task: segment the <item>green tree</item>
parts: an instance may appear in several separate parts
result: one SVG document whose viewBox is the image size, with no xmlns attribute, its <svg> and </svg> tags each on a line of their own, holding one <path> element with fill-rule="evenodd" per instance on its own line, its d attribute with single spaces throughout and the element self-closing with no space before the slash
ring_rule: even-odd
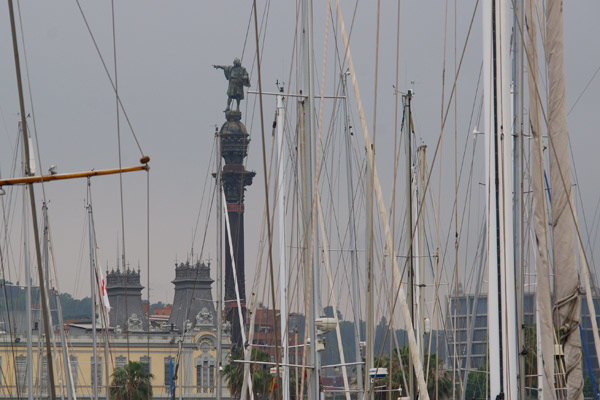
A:
<svg viewBox="0 0 600 400">
<path fill-rule="evenodd" d="M 488 399 L 488 394 L 489 384 L 488 375 L 485 371 L 485 367 L 480 367 L 478 372 L 470 372 L 468 375 L 466 387 L 466 392 L 465 397 L 468 399 Z"/>
<path fill-rule="evenodd" d="M 443 370 L 442 361 L 437 359 L 435 354 L 426 355 L 424 369 L 429 365 L 426 375 L 428 391 L 430 398 L 436 398 L 435 394 L 436 388 L 436 379 L 437 383 L 438 399 L 445 399 L 449 398 L 452 392 L 452 381 L 448 371 Z M 407 368 L 409 364 L 409 350 L 406 346 L 398 350 L 399 349 L 395 349 L 392 354 L 392 362 L 390 363 L 390 356 L 376 357 L 375 362 L 375 367 L 387 368 L 389 374 L 391 367 L 392 381 L 392 387 L 387 389 L 397 389 L 402 388 L 402 395 L 405 396 L 408 391 L 404 384 L 404 379 L 408 383 Z M 374 385 L 389 387 L 389 375 L 388 377 L 375 380 Z M 382 399 L 387 399 L 387 394 L 384 392 L 379 394 L 375 397 Z"/>
<path fill-rule="evenodd" d="M 140 362 L 129 361 L 125 367 L 121 368 L 116 368 L 113 374 L 113 378 L 111 383 L 110 392 L 111 398 L 117 400 L 145 400 L 152 397 L 152 388 L 150 380 L 153 375 L 146 372 Z"/>
<path fill-rule="evenodd" d="M 240 398 L 243 382 L 244 364 L 234 361 L 243 359 L 243 352 L 241 352 L 232 353 L 230 362 L 223 367 L 223 374 L 227 381 L 229 390 L 233 398 Z M 270 390 L 270 385 L 272 378 L 270 374 L 270 369 L 264 364 L 251 364 L 250 369 L 250 374 L 252 377 L 252 383 L 254 395 L 258 398 L 265 398 L 268 394 Z M 251 354 L 251 361 L 271 361 L 269 354 L 253 348 Z"/>
</svg>

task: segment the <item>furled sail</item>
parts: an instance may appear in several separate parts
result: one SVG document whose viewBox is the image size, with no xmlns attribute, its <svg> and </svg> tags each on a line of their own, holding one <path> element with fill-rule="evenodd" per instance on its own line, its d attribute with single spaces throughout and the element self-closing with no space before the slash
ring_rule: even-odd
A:
<svg viewBox="0 0 600 400">
<path fill-rule="evenodd" d="M 582 399 L 581 341 L 578 329 L 580 317 L 580 303 L 579 299 L 580 287 L 575 250 L 573 213 L 571 209 L 571 173 L 568 140 L 567 116 L 565 105 L 565 94 L 563 40 L 563 0 L 546 0 L 546 35 L 545 52 L 548 71 L 549 90 L 548 95 L 548 123 L 551 201 L 553 234 L 552 238 L 553 252 L 555 307 L 556 311 L 555 316 L 564 353 L 567 394 L 567 400 Z"/>
<path fill-rule="evenodd" d="M 531 180 L 533 195 L 533 210 L 534 230 L 536 242 L 536 298 L 539 314 L 540 332 L 554 332 L 552 317 L 552 309 L 548 250 L 547 213 L 546 209 L 543 172 L 544 162 L 542 147 L 542 141 L 538 71 L 537 36 L 535 6 L 535 0 L 528 0 L 526 10 L 526 39 L 528 74 L 528 88 L 530 105 L 529 109 L 530 125 L 532 140 L 530 149 L 531 169 Z M 542 388 L 542 397 L 547 400 L 556 398 L 554 379 L 554 335 L 541 335 L 542 357 L 543 371 L 538 371 L 541 381 L 538 385 Z"/>
</svg>

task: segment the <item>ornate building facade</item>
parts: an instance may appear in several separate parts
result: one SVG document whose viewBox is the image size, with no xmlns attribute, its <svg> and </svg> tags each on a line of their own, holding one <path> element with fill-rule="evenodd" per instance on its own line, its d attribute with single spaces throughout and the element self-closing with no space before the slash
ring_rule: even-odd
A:
<svg viewBox="0 0 600 400">
<path fill-rule="evenodd" d="M 157 326 L 147 326 L 147 318 L 141 308 L 141 289 L 139 273 L 134 271 L 110 272 L 107 287 L 112 307 L 110 328 L 106 331 L 98 324 L 97 331 L 97 362 L 93 357 L 92 324 L 69 324 L 64 327 L 68 341 L 69 365 L 78 400 L 92 398 L 92 376 L 96 373 L 99 398 L 106 398 L 115 368 L 122 367 L 129 361 L 139 362 L 152 376 L 153 398 L 170 398 L 171 376 L 175 374 L 177 359 L 179 354 L 178 378 L 175 382 L 176 396 L 184 399 L 197 398 L 215 398 L 217 379 L 216 371 L 217 357 L 221 357 L 223 363 L 231 348 L 230 327 L 224 326 L 222 353 L 217 355 L 216 325 L 217 321 L 212 300 L 210 272 L 209 266 L 199 263 L 192 265 L 185 263 L 176 266 L 174 283 L 176 292 L 171 316 L 173 320 Z M 32 363 L 27 362 L 27 339 L 26 330 L 12 334 L 5 330 L 0 332 L 0 398 L 22 398 L 28 396 L 27 379 L 28 363 L 33 371 L 34 397 L 48 396 L 48 375 L 44 350 L 38 347 L 42 342 L 38 330 L 34 331 L 32 343 L 33 351 Z M 66 364 L 60 343 L 58 330 L 55 330 L 54 369 L 57 396 L 68 398 L 64 368 Z M 222 379 L 224 398 L 230 398 L 225 379 Z M 194 303 L 189 312 L 185 311 L 190 301 Z M 181 315 L 191 316 L 184 319 Z M 139 303 L 140 311 L 135 305 Z"/>
</svg>

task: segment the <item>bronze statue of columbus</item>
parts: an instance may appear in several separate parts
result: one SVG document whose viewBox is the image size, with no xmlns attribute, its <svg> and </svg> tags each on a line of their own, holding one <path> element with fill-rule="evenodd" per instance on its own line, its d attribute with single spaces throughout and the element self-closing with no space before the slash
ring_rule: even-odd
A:
<svg viewBox="0 0 600 400">
<path fill-rule="evenodd" d="M 212 65 L 216 69 L 223 69 L 226 78 L 229 82 L 227 93 L 228 97 L 226 111 L 230 111 L 231 102 L 234 98 L 237 103 L 237 111 L 239 111 L 240 102 L 244 97 L 244 86 L 250 87 L 250 83 L 248 74 L 245 68 L 242 66 L 239 58 L 235 58 L 232 66 Z"/>
</svg>

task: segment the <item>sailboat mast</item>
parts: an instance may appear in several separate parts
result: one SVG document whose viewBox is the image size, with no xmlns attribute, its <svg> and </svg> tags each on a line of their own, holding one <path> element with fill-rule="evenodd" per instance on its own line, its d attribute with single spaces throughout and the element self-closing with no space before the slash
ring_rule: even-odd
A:
<svg viewBox="0 0 600 400">
<path fill-rule="evenodd" d="M 500 396 L 510 399 L 517 398 L 518 383 L 517 378 L 518 363 L 517 361 L 515 288 L 513 238 L 513 165 L 511 161 L 513 142 L 511 137 L 512 129 L 510 86 L 510 16 L 512 12 L 508 3 L 500 0 L 490 0 L 483 3 L 483 50 L 485 139 L 488 246 L 488 338 L 491 399 Z"/>
<path fill-rule="evenodd" d="M 94 276 L 95 262 L 94 252 L 95 244 L 94 246 L 93 224 L 92 207 L 89 201 L 88 202 L 87 208 L 88 212 L 89 236 L 90 275 L 90 282 L 92 310 L 92 339 L 93 353 L 91 369 L 92 373 L 92 388 L 93 392 L 92 395 L 95 400 L 98 400 L 98 381 L 97 383 L 98 371 L 97 347 L 96 326 L 96 301 Z M 88 191 L 89 189 L 90 183 L 88 179 Z"/>
<path fill-rule="evenodd" d="M 303 177 L 306 189 L 303 193 L 303 219 L 305 243 L 305 254 L 304 258 L 305 268 L 311 277 L 311 281 L 305 281 L 305 285 L 309 285 L 310 289 L 310 310 L 308 310 L 309 320 L 309 333 L 311 341 L 310 350 L 310 361 L 313 367 L 309 370 L 310 378 L 310 393 L 309 397 L 316 400 L 320 398 L 320 393 L 318 380 L 319 368 L 319 362 L 316 349 L 317 343 L 317 333 L 316 329 L 317 307 L 316 273 L 318 269 L 317 233 L 313 225 L 314 217 L 312 212 L 313 194 L 313 171 L 312 136 L 315 131 L 313 114 L 314 110 L 314 84 L 313 61 L 312 10 L 312 0 L 302 0 L 302 31 L 304 74 L 304 82 L 308 103 L 304 108 L 305 114 L 304 152 L 303 163 Z M 312 247 L 312 253 L 308 252 Z M 311 265 L 311 271 L 307 270 Z"/>
<path fill-rule="evenodd" d="M 354 211 L 354 190 L 352 172 L 350 131 L 348 105 L 348 101 L 347 80 L 348 72 L 342 73 L 342 86 L 344 101 L 344 139 L 346 155 L 346 166 L 349 224 L 350 256 L 351 261 L 352 293 L 352 302 L 355 332 L 355 361 L 361 360 L 360 343 L 360 310 L 358 292 L 358 283 L 359 279 L 358 270 L 358 266 Z M 362 393 L 363 387 L 362 365 L 357 363 L 356 370 L 357 390 Z"/>
<path fill-rule="evenodd" d="M 411 141 L 412 125 L 411 107 L 412 91 L 410 88 L 404 96 L 404 125 L 405 129 L 406 171 L 406 213 L 407 217 L 406 232 L 408 243 L 407 259 L 408 283 L 408 301 L 411 319 L 416 327 L 419 323 L 415 321 L 415 279 L 413 257 L 413 198 L 412 175 L 412 145 Z M 410 357 L 408 361 L 409 381 L 410 393 L 412 398 L 417 399 L 416 392 L 414 385 L 415 380 L 413 360 Z M 420 340 L 417 336 L 417 344 Z"/>
<path fill-rule="evenodd" d="M 27 373 L 26 377 L 27 381 L 28 391 L 27 395 L 29 400 L 33 400 L 33 371 L 32 364 L 33 360 L 32 339 L 32 314 L 31 273 L 29 234 L 29 219 L 27 215 L 27 192 L 30 188 L 26 186 L 23 192 L 23 225 L 24 261 L 26 285 L 26 310 L 27 344 L 27 359 L 26 363 Z M 19 121 L 19 132 L 22 137 L 22 125 Z M 23 167 L 25 170 L 25 162 L 23 162 Z"/>
<path fill-rule="evenodd" d="M 425 339 L 425 328 L 424 323 L 425 313 L 422 311 L 425 310 L 425 266 L 427 251 L 425 236 L 425 199 L 426 149 L 427 145 L 422 145 L 417 148 L 419 160 L 419 179 L 418 202 L 417 210 L 421 209 L 421 214 L 418 219 L 418 240 L 419 252 L 417 253 L 419 257 L 418 264 L 419 279 L 417 280 L 419 297 L 418 303 L 419 307 L 418 320 L 414 322 L 418 330 L 417 340 L 420 340 L 421 360 L 425 364 L 425 350 L 426 346 Z"/>
<path fill-rule="evenodd" d="M 39 232 L 37 220 L 36 206 L 33 184 L 29 183 L 28 186 L 32 216 L 33 232 L 35 242 L 36 258 L 38 269 L 41 302 L 46 344 L 46 351 L 48 374 L 50 386 L 50 399 L 55 400 L 56 396 L 54 377 L 54 370 L 51 351 L 50 335 L 51 323 L 49 318 L 47 298 L 45 294 L 45 287 L 40 246 Z M 25 166 L 25 172 L 27 176 L 33 175 L 30 167 L 31 165 L 26 119 L 19 55 L 17 40 L 13 0 L 8 0 L 8 4 L 11 28 L 12 40 L 17 83 L 23 139 Z"/>
<path fill-rule="evenodd" d="M 223 216 L 222 193 L 222 150 L 221 143 L 220 132 L 217 128 L 215 132 L 217 150 L 216 167 L 217 203 L 216 210 L 217 208 L 216 251 L 216 304 L 217 338 L 217 357 L 216 380 L 217 384 L 216 393 L 216 399 L 221 400 L 222 396 L 222 320 L 223 316 L 222 312 L 223 304 L 223 284 L 222 280 L 223 276 L 222 246 L 223 242 L 223 224 L 222 220 Z M 169 395 L 174 398 L 174 392 Z"/>
<path fill-rule="evenodd" d="M 371 164 L 366 173 L 367 186 L 366 195 L 366 250 L 367 282 L 367 309 L 365 359 L 364 384 L 365 395 L 364 400 L 371 398 L 369 394 L 373 392 L 372 384 L 372 380 L 369 373 L 374 366 L 374 353 L 373 349 L 374 345 L 375 328 L 374 311 L 374 287 L 373 283 L 374 277 L 373 258 L 373 201 L 374 183 L 373 172 L 374 160 L 367 160 Z"/>
<path fill-rule="evenodd" d="M 287 269 L 285 245 L 285 185 L 286 179 L 285 175 L 284 138 L 284 122 L 285 112 L 283 90 L 283 87 L 279 87 L 280 94 L 277 95 L 277 118 L 276 123 L 277 127 L 278 167 L 278 173 L 277 202 L 279 226 L 279 251 L 280 271 L 279 275 L 280 285 L 280 320 L 282 355 L 282 390 L 283 400 L 288 400 L 290 396 L 289 385 L 289 354 L 288 331 L 288 316 L 287 305 L 288 301 L 287 286 L 288 274 Z M 277 376 L 279 375 L 279 371 L 277 371 Z"/>
<path fill-rule="evenodd" d="M 514 4 L 514 18 L 513 29 L 514 44 L 513 73 L 514 77 L 513 92 L 514 116 L 513 132 L 514 146 L 514 177 L 515 181 L 514 202 L 514 253 L 517 318 L 518 349 L 525 349 L 524 300 L 525 267 L 524 252 L 525 241 L 524 206 L 524 172 L 523 167 L 524 155 L 524 124 L 523 120 L 524 112 L 524 41 L 522 36 L 525 18 L 524 0 L 516 0 Z M 519 351 L 518 362 L 519 366 L 518 383 L 520 396 L 524 399 L 525 391 L 525 352 Z"/>
<path fill-rule="evenodd" d="M 46 287 L 48 291 L 46 294 L 48 299 L 51 299 L 50 290 L 51 290 L 49 264 L 49 242 L 48 211 L 46 202 L 44 202 L 42 206 L 42 213 L 43 225 L 42 229 L 43 235 L 43 262 L 47 286 Z M 58 370 L 58 376 L 60 387 L 61 398 L 64 400 L 64 384 L 68 382 L 65 374 L 66 370 L 66 364 L 65 367 L 62 371 Z M 58 352 L 54 332 L 54 328 L 51 331 L 51 340 L 53 347 L 53 351 L 56 358 L 57 365 L 60 365 L 58 359 Z M 55 292 L 53 294 L 57 304 L 60 300 Z M 60 325 L 62 333 L 63 328 L 62 323 Z M 70 393 L 68 393 L 69 400 L 70 400 Z M 61 381 L 61 375 L 63 379 Z"/>
</svg>

